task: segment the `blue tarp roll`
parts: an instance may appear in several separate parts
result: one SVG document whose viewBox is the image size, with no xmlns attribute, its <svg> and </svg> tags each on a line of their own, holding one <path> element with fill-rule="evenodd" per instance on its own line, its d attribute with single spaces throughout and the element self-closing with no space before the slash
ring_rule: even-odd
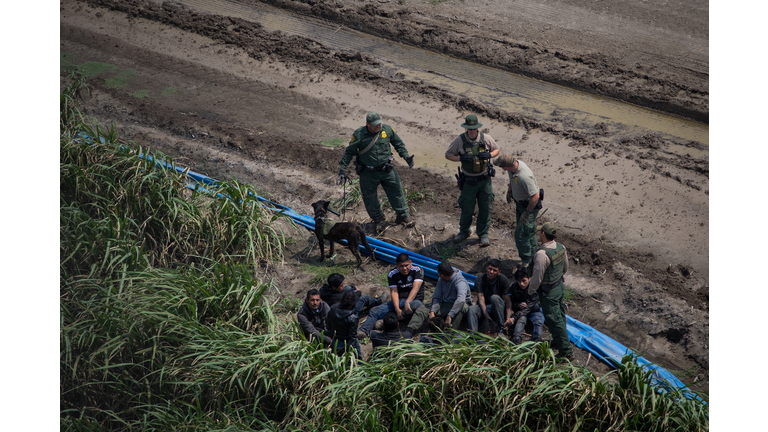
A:
<svg viewBox="0 0 768 432">
<path fill-rule="evenodd" d="M 570 340 L 575 346 L 588 351 L 613 367 L 620 367 L 622 356 L 634 353 L 624 346 L 591 327 L 566 315 L 567 332 Z M 376 257 L 387 262 L 394 263 L 396 256 L 400 253 L 407 253 L 414 263 L 423 268 L 426 276 L 437 279 L 437 267 L 439 261 L 381 241 L 371 237 L 367 237 L 369 244 L 374 250 Z M 638 355 L 638 364 L 648 370 L 653 371 L 652 380 L 659 388 L 684 390 L 688 388 L 672 374 Z M 300 214 L 287 207 L 271 201 L 260 196 L 255 197 L 269 207 L 289 217 L 296 223 L 314 231 L 314 217 Z M 216 185 L 218 180 L 156 160 L 158 165 L 168 169 L 173 168 L 177 171 L 185 174 L 198 183 L 189 183 L 188 187 L 199 190 L 206 190 L 198 184 Z M 477 276 L 462 272 L 465 278 L 472 288 Z M 692 392 L 685 391 L 686 397 L 701 399 Z M 371 254 L 362 244 L 360 248 L 364 253 Z"/>
</svg>

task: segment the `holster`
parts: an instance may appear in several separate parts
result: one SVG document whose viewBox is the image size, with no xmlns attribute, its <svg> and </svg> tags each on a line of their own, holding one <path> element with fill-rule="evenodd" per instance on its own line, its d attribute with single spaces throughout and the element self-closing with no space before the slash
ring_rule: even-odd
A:
<svg viewBox="0 0 768 432">
<path fill-rule="evenodd" d="M 461 167 L 458 167 L 458 172 L 455 176 L 457 180 L 457 185 L 460 191 L 461 189 L 462 191 L 465 180 L 465 177 L 461 169 Z"/>
<path fill-rule="evenodd" d="M 489 177 L 495 177 L 496 171 L 492 163 L 489 161 L 488 167 L 487 174 Z"/>
<path fill-rule="evenodd" d="M 355 171 L 358 176 L 365 170 L 365 165 L 363 165 L 358 161 L 360 160 L 355 160 L 354 163 L 355 167 Z"/>
</svg>

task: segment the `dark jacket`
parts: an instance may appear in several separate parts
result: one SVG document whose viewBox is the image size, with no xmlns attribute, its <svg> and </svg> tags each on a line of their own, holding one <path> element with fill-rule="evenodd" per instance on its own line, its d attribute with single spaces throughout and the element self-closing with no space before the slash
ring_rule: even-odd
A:
<svg viewBox="0 0 768 432">
<path fill-rule="evenodd" d="M 375 134 L 369 132 L 366 126 L 362 126 L 355 131 L 341 159 L 339 168 L 346 171 L 347 167 L 352 160 L 359 156 L 359 160 L 361 164 L 375 167 L 379 167 L 385 163 L 387 163 L 392 152 L 390 145 L 394 148 L 397 153 L 404 159 L 408 158 L 409 156 L 404 143 L 390 125 L 386 124 L 382 124 L 382 130 Z M 358 154 L 369 145 L 375 135 L 378 135 L 377 141 L 368 151 L 361 155 Z"/>
<path fill-rule="evenodd" d="M 516 319 L 519 316 L 527 315 L 528 313 L 541 311 L 538 291 L 531 295 L 527 294 L 527 290 L 522 290 L 516 281 L 510 288 L 509 293 L 513 311 Z M 527 307 L 523 309 L 519 304 L 523 302 L 527 303 Z"/>
<path fill-rule="evenodd" d="M 334 334 L 333 338 L 339 340 L 350 341 L 356 338 L 359 318 L 353 309 L 340 309 L 338 304 L 332 306 L 328 315 L 328 324 L 329 328 Z"/>
<path fill-rule="evenodd" d="M 322 301 L 326 302 L 331 307 L 340 302 L 345 291 L 350 290 L 358 290 L 353 286 L 345 286 L 341 292 L 336 291 L 329 286 L 328 284 L 324 284 L 319 291 L 320 291 L 320 296 Z M 361 290 L 356 292 L 356 298 L 359 300 L 362 294 Z"/>
<path fill-rule="evenodd" d="M 326 302 L 321 301 L 317 312 L 313 312 L 305 301 L 297 314 L 297 318 L 304 334 L 308 339 L 312 334 L 321 339 L 322 339 L 322 332 L 327 329 L 327 318 L 331 308 Z"/>
<path fill-rule="evenodd" d="M 390 344 L 404 341 L 405 339 L 409 339 L 413 336 L 410 330 L 394 330 L 386 332 L 376 331 L 370 332 L 370 336 L 373 348 L 375 349 L 379 347 L 390 345 Z"/>
</svg>

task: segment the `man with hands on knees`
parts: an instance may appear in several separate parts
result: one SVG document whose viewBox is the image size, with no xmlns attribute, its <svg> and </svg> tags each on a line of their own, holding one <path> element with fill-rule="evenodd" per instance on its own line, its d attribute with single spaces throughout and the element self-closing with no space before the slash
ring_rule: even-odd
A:
<svg viewBox="0 0 768 432">
<path fill-rule="evenodd" d="M 400 253 L 396 258 L 396 267 L 388 273 L 388 283 L 390 290 L 391 301 L 382 304 L 371 309 L 367 318 L 358 331 L 358 338 L 367 337 L 373 328 L 377 320 L 381 319 L 389 312 L 394 312 L 400 321 L 412 315 L 414 311 L 423 305 L 424 293 L 424 272 L 422 268 L 413 264 L 407 253 Z"/>
<path fill-rule="evenodd" d="M 447 262 L 442 262 L 437 266 L 438 281 L 432 297 L 431 309 L 424 306 L 419 307 L 416 311 L 408 326 L 412 333 L 417 333 L 426 319 L 431 319 L 437 316 L 444 317 L 446 326 L 458 329 L 464 316 L 468 311 L 472 303 L 469 285 L 459 270 L 454 268 Z"/>
</svg>

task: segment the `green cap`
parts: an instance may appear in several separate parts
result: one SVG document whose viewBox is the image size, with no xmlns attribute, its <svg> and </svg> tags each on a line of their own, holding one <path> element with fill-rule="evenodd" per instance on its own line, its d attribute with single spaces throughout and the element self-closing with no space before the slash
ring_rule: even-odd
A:
<svg viewBox="0 0 768 432">
<path fill-rule="evenodd" d="M 465 121 L 461 126 L 466 129 L 477 129 L 481 127 L 482 127 L 482 125 L 478 120 L 477 116 L 473 114 L 471 114 L 466 116 Z"/>
<path fill-rule="evenodd" d="M 541 231 L 553 237 L 557 237 L 557 230 L 554 224 L 548 222 L 544 224 L 543 224 L 541 228 Z"/>
<path fill-rule="evenodd" d="M 382 123 L 382 120 L 379 114 L 375 112 L 369 112 L 366 117 L 366 122 L 374 126 L 378 125 Z"/>
</svg>

